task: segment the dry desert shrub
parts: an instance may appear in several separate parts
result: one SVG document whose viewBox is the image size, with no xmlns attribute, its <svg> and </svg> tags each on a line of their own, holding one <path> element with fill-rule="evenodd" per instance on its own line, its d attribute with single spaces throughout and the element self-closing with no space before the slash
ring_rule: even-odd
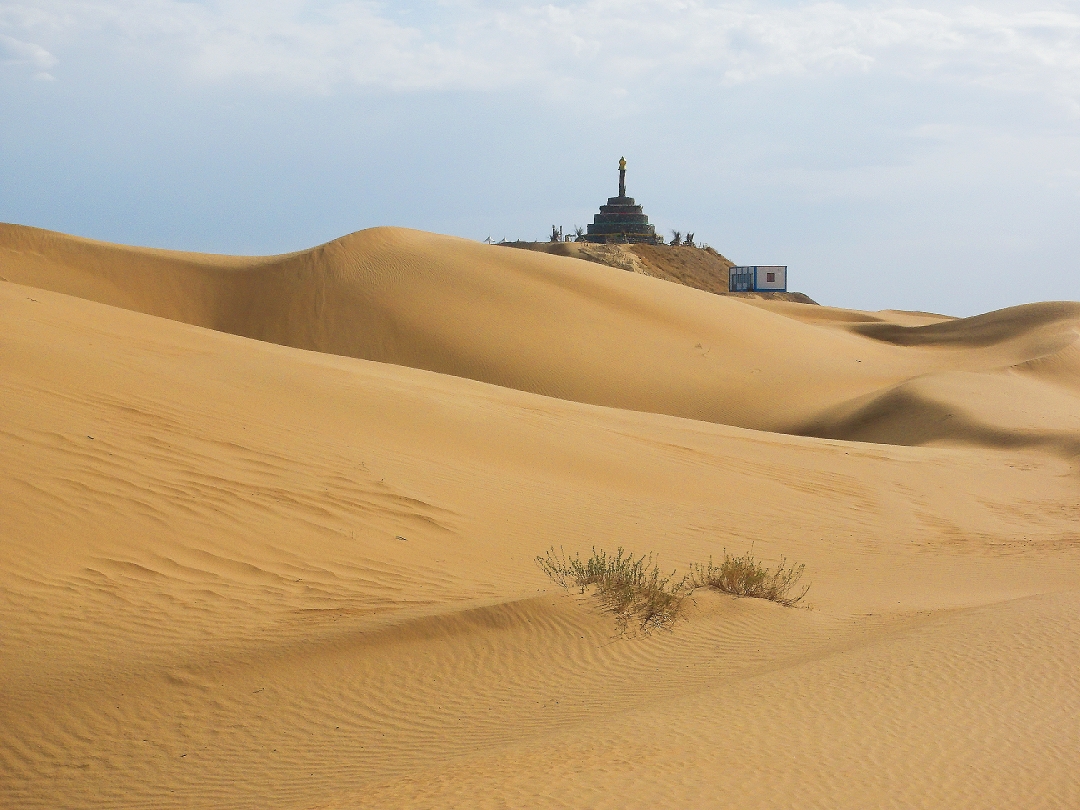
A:
<svg viewBox="0 0 1080 810">
<path fill-rule="evenodd" d="M 685 579 L 674 581 L 674 574 L 663 577 L 651 554 L 637 558 L 620 547 L 614 556 L 593 548 L 591 557 L 583 561 L 578 554 L 567 556 L 560 547 L 558 554 L 553 546 L 546 554 L 536 558 L 537 564 L 552 580 L 564 588 L 577 587 L 584 593 L 587 587 L 595 586 L 595 593 L 605 608 L 614 613 L 621 630 L 625 630 L 632 620 L 646 633 L 653 629 L 668 629 L 678 618 L 687 592 Z"/>
<path fill-rule="evenodd" d="M 774 571 L 765 567 L 753 557 L 751 551 L 740 557 L 732 557 L 725 550 L 724 559 L 720 566 L 715 566 L 710 558 L 707 566 L 697 564 L 692 567 L 688 579 L 690 588 L 709 587 L 735 596 L 767 599 L 788 607 L 795 606 L 804 598 L 809 589 L 809 584 L 794 596 L 805 569 L 805 565 L 788 566 L 786 559 L 782 558 L 778 567 Z"/>
</svg>

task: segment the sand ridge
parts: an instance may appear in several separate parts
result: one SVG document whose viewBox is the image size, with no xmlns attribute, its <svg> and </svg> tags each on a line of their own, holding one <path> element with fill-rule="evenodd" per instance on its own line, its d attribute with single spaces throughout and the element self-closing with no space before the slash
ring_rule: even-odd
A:
<svg viewBox="0 0 1080 810">
<path fill-rule="evenodd" d="M 956 322 L 927 316 L 852 313 L 784 302 L 753 302 L 706 294 L 675 284 L 576 260 L 393 228 L 365 230 L 307 251 L 276 257 L 224 257 L 115 246 L 19 226 L 0 226 L 1 276 L 10 280 L 282 345 L 426 369 L 565 399 L 768 430 L 865 439 L 864 418 L 851 418 L 856 403 L 870 401 L 881 407 L 881 395 L 916 378 L 958 371 L 992 372 L 1023 367 L 1029 376 L 1047 372 L 1059 380 L 1080 377 L 1080 304 L 1035 304 Z M 903 431 L 879 430 L 875 440 L 893 440 Z M 996 416 L 987 412 L 977 418 L 995 428 Z M 950 399 L 933 405 L 970 407 Z M 1066 422 L 1051 420 L 1054 429 L 1072 429 Z M 912 419 L 925 423 L 925 406 Z"/>
<path fill-rule="evenodd" d="M 2 239 L 0 362 L 0 805 L 7 807 L 362 807 L 559 806 L 1068 807 L 1080 802 L 1077 766 L 1079 537 L 1076 480 L 1075 304 L 1020 307 L 979 320 L 885 313 L 836 314 L 819 322 L 625 273 L 541 255 L 520 265 L 481 262 L 487 247 L 410 232 L 379 231 L 303 254 L 266 259 L 194 258 L 110 246 L 99 263 L 57 258 L 80 240 L 57 236 L 57 248 Z M 532 561 L 550 545 L 655 551 L 671 568 L 749 547 L 770 563 L 783 555 L 807 565 L 812 611 L 700 592 L 674 632 L 623 638 L 589 597 L 554 589 Z M 503 341 L 555 340 L 550 313 L 603 348 L 613 383 L 588 387 L 598 360 L 559 347 L 503 352 Z M 701 373 L 670 348 L 713 335 L 722 358 Z M 331 350 L 350 341 L 409 363 Z M 858 334 L 864 323 L 918 330 L 938 322 L 937 331 Z M 757 420 L 810 433 L 838 429 L 825 438 L 759 430 Z M 223 295 L 233 274 L 246 285 L 247 303 Z M 737 387 L 716 405 L 692 398 Z M 798 359 L 813 364 L 803 377 L 790 377 Z M 789 394 L 811 371 L 816 384 Z"/>
</svg>

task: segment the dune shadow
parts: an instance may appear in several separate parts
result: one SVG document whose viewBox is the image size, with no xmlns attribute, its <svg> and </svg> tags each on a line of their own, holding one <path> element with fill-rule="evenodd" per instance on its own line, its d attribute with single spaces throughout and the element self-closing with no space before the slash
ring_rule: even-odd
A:
<svg viewBox="0 0 1080 810">
<path fill-rule="evenodd" d="M 961 444 L 996 449 L 1026 449 L 1042 451 L 1070 460 L 1080 457 L 1080 435 L 1074 432 L 1054 430 L 1004 428 L 978 421 L 955 406 L 929 400 L 908 390 L 897 389 L 879 396 L 853 412 L 833 418 L 826 416 L 812 421 L 792 430 L 795 434 L 813 437 L 905 446 L 922 446 L 937 443 Z"/>
</svg>

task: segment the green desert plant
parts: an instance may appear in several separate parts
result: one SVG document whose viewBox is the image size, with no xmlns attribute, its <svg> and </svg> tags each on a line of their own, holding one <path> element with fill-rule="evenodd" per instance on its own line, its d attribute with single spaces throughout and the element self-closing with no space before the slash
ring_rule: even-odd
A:
<svg viewBox="0 0 1080 810">
<path fill-rule="evenodd" d="M 571 557 L 565 554 L 561 547 L 557 553 L 553 545 L 546 554 L 536 558 L 537 564 L 554 582 L 565 588 L 578 587 L 583 594 L 589 586 L 595 587 L 595 593 L 605 608 L 614 613 L 621 630 L 625 630 L 632 619 L 646 632 L 656 628 L 667 629 L 678 619 L 686 594 L 686 579 L 675 581 L 674 574 L 664 577 L 651 555 L 637 557 L 620 547 L 614 556 L 593 547 L 591 556 L 585 561 L 577 554 Z"/>
<path fill-rule="evenodd" d="M 809 589 L 809 584 L 797 593 L 797 587 L 805 569 L 804 565 L 789 566 L 785 558 L 781 558 L 779 565 L 775 570 L 768 569 L 753 557 L 752 551 L 740 557 L 733 557 L 725 551 L 723 563 L 715 567 L 711 558 L 707 566 L 696 564 L 692 567 L 688 580 L 690 588 L 709 587 L 735 596 L 767 599 L 789 607 L 796 605 L 804 598 Z"/>
</svg>

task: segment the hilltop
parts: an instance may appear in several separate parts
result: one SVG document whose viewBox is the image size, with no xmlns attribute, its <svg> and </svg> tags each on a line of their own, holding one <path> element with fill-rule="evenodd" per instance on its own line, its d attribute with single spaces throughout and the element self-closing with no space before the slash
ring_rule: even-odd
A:
<svg viewBox="0 0 1080 810">
<path fill-rule="evenodd" d="M 504 246 L 585 260 L 673 282 L 714 294 L 743 298 L 780 301 L 808 304 L 816 303 L 807 295 L 797 292 L 772 293 L 768 292 L 737 293 L 729 292 L 728 271 L 734 264 L 723 255 L 708 247 L 644 244 L 604 244 L 584 242 L 516 242 L 500 243 Z"/>
</svg>

